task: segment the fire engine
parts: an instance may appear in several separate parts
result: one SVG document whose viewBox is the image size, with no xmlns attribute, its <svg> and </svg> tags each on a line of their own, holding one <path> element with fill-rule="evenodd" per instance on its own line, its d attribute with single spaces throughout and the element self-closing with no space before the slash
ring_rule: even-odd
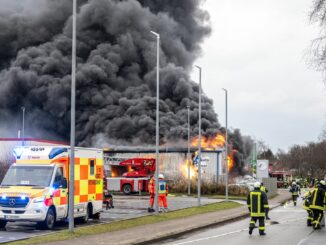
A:
<svg viewBox="0 0 326 245">
<path fill-rule="evenodd" d="M 23 146 L 14 148 L 14 153 L 16 160 L 11 166 L 7 172 L 0 186 L 0 227 L 5 227 L 7 222 L 22 221 L 27 221 L 36 222 L 40 226 L 47 229 L 52 229 L 56 221 L 66 219 L 68 214 L 68 194 L 69 170 L 68 165 L 70 161 L 70 147 L 66 146 Z M 75 179 L 74 184 L 75 188 L 74 193 L 74 217 L 79 219 L 84 222 L 87 222 L 89 218 L 99 218 L 99 214 L 102 210 L 103 192 L 103 155 L 102 150 L 75 147 Z"/>
<path fill-rule="evenodd" d="M 277 178 L 277 188 L 286 188 L 288 187 L 291 180 L 292 180 L 292 176 L 290 172 L 286 171 L 270 171 L 269 175 L 273 178 Z"/>
<path fill-rule="evenodd" d="M 148 190 L 148 182 L 150 178 L 154 174 L 155 170 L 155 159 L 149 158 L 141 158 L 119 159 L 110 159 L 108 160 L 111 173 L 111 177 L 107 178 L 107 187 L 109 191 L 115 191 L 122 192 L 127 195 L 132 193 L 141 191 L 146 193 Z"/>
</svg>

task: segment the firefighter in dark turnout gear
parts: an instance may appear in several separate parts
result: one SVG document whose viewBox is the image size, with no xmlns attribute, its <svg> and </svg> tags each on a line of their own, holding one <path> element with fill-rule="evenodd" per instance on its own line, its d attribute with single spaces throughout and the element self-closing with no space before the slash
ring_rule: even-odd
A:
<svg viewBox="0 0 326 245">
<path fill-rule="evenodd" d="M 264 185 L 262 181 L 260 189 L 263 193 L 264 192 L 267 196 L 268 190 Z M 269 215 L 268 217 L 269 209 L 269 205 L 267 205 L 265 209 L 265 214 L 266 220 L 270 220 Z"/>
<path fill-rule="evenodd" d="M 307 192 L 303 198 L 303 207 L 308 213 L 307 222 L 307 226 L 312 226 L 313 217 L 313 213 L 311 209 L 310 210 L 310 205 L 312 198 L 312 193 L 313 191 L 311 190 Z"/>
<path fill-rule="evenodd" d="M 320 223 L 323 218 L 323 213 L 326 209 L 326 185 L 325 181 L 320 181 L 317 188 L 314 189 L 312 193 L 310 208 L 312 210 L 313 214 L 313 219 L 312 224 L 314 229 L 319 229 L 321 228 Z"/>
<path fill-rule="evenodd" d="M 254 190 L 250 192 L 247 198 L 247 203 L 251 218 L 250 224 L 249 227 L 249 234 L 251 235 L 258 219 L 259 222 L 259 234 L 262 235 L 266 235 L 265 230 L 265 208 L 268 207 L 268 202 L 267 198 L 266 193 L 261 191 L 260 188 L 260 182 L 256 182 L 254 185 Z"/>
<path fill-rule="evenodd" d="M 292 185 L 292 186 L 289 191 L 292 193 L 292 197 L 294 205 L 295 207 L 296 205 L 298 196 L 300 196 L 298 195 L 302 193 L 301 192 L 300 187 L 295 183 L 297 182 L 293 182 Z"/>
</svg>

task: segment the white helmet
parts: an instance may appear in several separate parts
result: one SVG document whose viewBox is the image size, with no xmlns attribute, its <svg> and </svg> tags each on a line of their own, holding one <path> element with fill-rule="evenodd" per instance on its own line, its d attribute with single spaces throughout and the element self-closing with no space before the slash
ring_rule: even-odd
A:
<svg viewBox="0 0 326 245">
<path fill-rule="evenodd" d="M 293 182 L 292 185 L 296 185 L 296 182 Z"/>
<path fill-rule="evenodd" d="M 254 184 L 254 188 L 260 188 L 261 184 L 260 182 L 255 182 Z"/>
<path fill-rule="evenodd" d="M 326 181 L 322 180 L 321 182 L 320 180 L 320 184 L 324 186 L 326 186 Z"/>
<path fill-rule="evenodd" d="M 164 179 L 164 175 L 163 174 L 159 174 L 159 179 Z"/>
</svg>

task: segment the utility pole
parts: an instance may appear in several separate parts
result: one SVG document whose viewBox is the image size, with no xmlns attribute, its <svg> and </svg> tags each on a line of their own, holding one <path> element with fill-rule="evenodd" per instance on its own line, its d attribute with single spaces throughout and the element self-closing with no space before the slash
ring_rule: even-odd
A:
<svg viewBox="0 0 326 245">
<path fill-rule="evenodd" d="M 156 162 L 155 181 L 155 191 L 156 189 L 155 196 L 155 208 L 156 214 L 159 214 L 158 196 L 159 190 L 159 62 L 160 64 L 159 59 L 160 59 L 159 54 L 160 40 L 160 36 L 158 33 L 151 31 L 151 32 L 157 39 L 157 56 L 156 75 L 156 123 Z"/>
<path fill-rule="evenodd" d="M 226 130 L 225 143 L 225 153 L 226 171 L 226 180 L 225 197 L 226 201 L 228 201 L 228 176 L 229 178 L 228 171 L 228 166 L 229 168 L 228 159 L 228 92 L 227 90 L 223 88 L 223 89 L 225 92 L 225 126 Z"/>
<path fill-rule="evenodd" d="M 198 128 L 199 132 L 198 139 L 198 176 L 198 182 L 197 186 L 198 190 L 198 206 L 202 205 L 201 204 L 201 158 L 202 160 L 201 153 L 201 98 L 202 94 L 201 81 L 201 74 L 202 68 L 198 66 L 194 66 L 199 69 L 199 109 Z"/>
<path fill-rule="evenodd" d="M 77 0 L 73 0 L 73 15 L 72 22 L 73 20 L 72 39 L 72 62 L 71 85 L 71 121 L 70 144 L 70 153 L 69 176 L 69 190 L 68 195 L 69 193 L 68 207 L 69 229 L 70 232 L 74 232 L 74 179 L 75 181 L 74 174 L 75 152 L 75 111 L 76 77 L 76 26 L 77 4 Z"/>
<path fill-rule="evenodd" d="M 188 195 L 189 197 L 191 193 L 190 189 L 191 185 L 190 172 L 190 104 L 188 104 L 187 108 L 188 116 L 188 151 L 187 155 L 188 165 Z M 187 102 L 189 103 L 189 101 Z"/>
</svg>

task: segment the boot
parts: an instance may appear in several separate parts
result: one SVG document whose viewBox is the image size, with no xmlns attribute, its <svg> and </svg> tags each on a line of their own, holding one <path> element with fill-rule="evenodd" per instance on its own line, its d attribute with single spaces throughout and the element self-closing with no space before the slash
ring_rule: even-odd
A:
<svg viewBox="0 0 326 245">
<path fill-rule="evenodd" d="M 253 229 L 255 228 L 249 228 L 249 235 L 252 235 Z"/>
<path fill-rule="evenodd" d="M 260 236 L 265 236 L 267 234 L 263 231 L 259 232 Z"/>
</svg>

